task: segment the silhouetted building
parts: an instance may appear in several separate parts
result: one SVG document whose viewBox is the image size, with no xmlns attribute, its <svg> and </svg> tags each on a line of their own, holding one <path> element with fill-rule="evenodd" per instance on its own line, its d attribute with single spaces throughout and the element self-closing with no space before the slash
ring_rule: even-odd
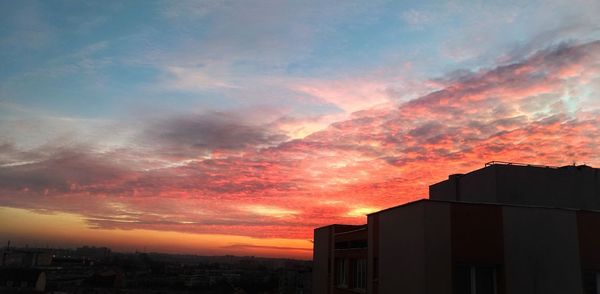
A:
<svg viewBox="0 0 600 294">
<path fill-rule="evenodd" d="M 26 268 L 2 268 L 0 271 L 0 293 L 20 293 L 41 292 L 45 291 L 46 283 L 46 276 L 44 271 L 36 269 Z"/>
<path fill-rule="evenodd" d="M 285 269 L 279 272 L 278 281 L 278 294 L 312 294 L 312 274 L 310 270 Z"/>
<path fill-rule="evenodd" d="M 585 165 L 556 167 L 528 165 L 500 162 L 490 162 L 484 168 L 465 174 L 457 174 L 449 176 L 447 180 L 429 186 L 429 198 L 433 200 L 441 200 L 484 203 L 513 204 L 523 205 L 594 210 L 600 210 L 600 180 L 597 169 Z"/>
<path fill-rule="evenodd" d="M 1 266 L 20 267 L 27 267 L 48 266 L 52 263 L 52 254 L 48 251 L 43 250 L 39 249 L 18 249 L 6 248 L 1 252 L 2 258 L 0 264 Z"/>
<path fill-rule="evenodd" d="M 105 261 L 109 260 L 111 253 L 111 252 L 110 248 L 104 247 L 98 247 L 82 246 L 84 247 L 80 247 L 75 250 L 74 255 L 80 257 L 97 261 Z"/>
<path fill-rule="evenodd" d="M 369 214 L 367 224 L 362 226 L 332 225 L 315 229 L 314 243 L 313 288 L 315 294 L 364 292 L 368 293 L 495 294 L 531 293 L 558 294 L 571 293 L 600 294 L 600 185 L 599 169 L 583 166 L 549 167 L 493 162 L 478 170 L 462 175 L 451 175 L 448 180 L 430 186 L 430 199 L 423 199 Z"/>
<path fill-rule="evenodd" d="M 104 271 L 96 272 L 89 278 L 84 281 L 84 285 L 89 287 L 100 288 L 117 288 L 122 286 L 123 282 L 123 274 L 117 271 L 111 270 L 106 270 Z"/>
</svg>

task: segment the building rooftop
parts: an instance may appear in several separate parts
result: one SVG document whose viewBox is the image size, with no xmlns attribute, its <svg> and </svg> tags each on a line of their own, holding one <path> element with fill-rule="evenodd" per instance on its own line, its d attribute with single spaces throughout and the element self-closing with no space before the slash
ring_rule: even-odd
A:
<svg viewBox="0 0 600 294">
<path fill-rule="evenodd" d="M 429 198 L 433 200 L 444 200 L 486 203 L 495 203 L 568 208 L 592 210 L 600 210 L 600 169 L 595 168 L 585 165 L 552 166 L 493 161 L 485 164 L 483 168 L 475 170 L 465 174 L 451 174 L 448 179 L 434 184 L 429 187 Z"/>
</svg>

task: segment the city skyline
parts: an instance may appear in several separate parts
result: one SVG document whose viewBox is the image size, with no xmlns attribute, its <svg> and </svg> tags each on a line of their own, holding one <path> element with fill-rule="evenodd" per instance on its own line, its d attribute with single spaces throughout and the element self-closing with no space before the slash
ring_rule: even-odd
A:
<svg viewBox="0 0 600 294">
<path fill-rule="evenodd" d="M 600 2 L 591 0 L 568 1 L 482 2 L 329 1 L 151 1 L 112 2 L 26 1 L 0 3 L 0 203 L 0 235 L 18 245 L 30 244 L 64 246 L 97 245 L 125 251 L 140 250 L 207 255 L 249 255 L 311 259 L 313 229 L 331 223 L 363 224 L 367 213 L 426 197 L 428 186 L 452 174 L 476 169 L 493 160 L 562 166 L 574 163 L 600 167 L 600 18 Z"/>
</svg>

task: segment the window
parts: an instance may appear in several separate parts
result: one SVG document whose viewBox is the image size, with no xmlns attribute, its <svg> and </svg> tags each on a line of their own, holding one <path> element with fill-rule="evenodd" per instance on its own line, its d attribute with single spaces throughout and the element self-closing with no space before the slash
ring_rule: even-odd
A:
<svg viewBox="0 0 600 294">
<path fill-rule="evenodd" d="M 349 248 L 367 248 L 367 240 L 354 240 L 356 241 L 351 241 L 349 245 Z"/>
<path fill-rule="evenodd" d="M 454 275 L 454 282 L 455 294 L 497 294 L 497 280 L 496 275 L 497 271 L 495 266 L 460 265 L 455 268 Z"/>
<path fill-rule="evenodd" d="M 342 287 L 344 288 L 348 286 L 348 281 L 347 277 L 348 271 L 348 263 L 347 259 L 336 259 L 335 273 L 336 277 L 336 284 L 338 287 Z"/>
<path fill-rule="evenodd" d="M 336 242 L 334 246 L 334 249 L 348 249 L 349 247 L 349 242 L 345 241 L 339 241 L 341 242 Z"/>
<path fill-rule="evenodd" d="M 338 250 L 343 249 L 356 249 L 367 248 L 367 240 L 356 240 L 352 241 L 340 241 L 335 243 L 334 245 L 334 249 Z"/>
<path fill-rule="evenodd" d="M 583 281 L 584 293 L 587 294 L 600 294 L 600 271 L 586 270 L 583 274 Z"/>
<path fill-rule="evenodd" d="M 353 278 L 354 276 L 352 288 L 364 290 L 366 289 L 367 275 L 367 260 L 365 259 L 358 259 L 355 261 L 355 265 L 353 269 Z"/>
</svg>

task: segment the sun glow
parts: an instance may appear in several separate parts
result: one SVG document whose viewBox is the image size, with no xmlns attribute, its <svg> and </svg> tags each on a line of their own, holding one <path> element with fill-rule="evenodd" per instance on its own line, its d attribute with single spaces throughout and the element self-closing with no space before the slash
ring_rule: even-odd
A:
<svg viewBox="0 0 600 294">
<path fill-rule="evenodd" d="M 366 215 L 377 211 L 380 210 L 380 209 L 372 207 L 357 207 L 359 208 L 355 208 L 347 212 L 346 215 L 350 217 L 359 217 L 366 216 Z"/>
<path fill-rule="evenodd" d="M 11 239 L 12 243 L 17 246 L 28 245 L 34 247 L 77 247 L 87 244 L 92 244 L 110 247 L 119 251 L 139 251 L 143 249 L 147 251 L 181 253 L 181 252 L 204 255 L 227 254 L 290 257 L 306 259 L 311 257 L 312 244 L 309 240 L 280 238 L 255 238 L 244 236 L 216 234 L 196 234 L 180 232 L 137 229 L 128 230 L 91 228 L 86 222 L 86 218 L 76 214 L 64 213 L 45 213 L 5 207 L 0 207 L 0 234 Z"/>
</svg>

